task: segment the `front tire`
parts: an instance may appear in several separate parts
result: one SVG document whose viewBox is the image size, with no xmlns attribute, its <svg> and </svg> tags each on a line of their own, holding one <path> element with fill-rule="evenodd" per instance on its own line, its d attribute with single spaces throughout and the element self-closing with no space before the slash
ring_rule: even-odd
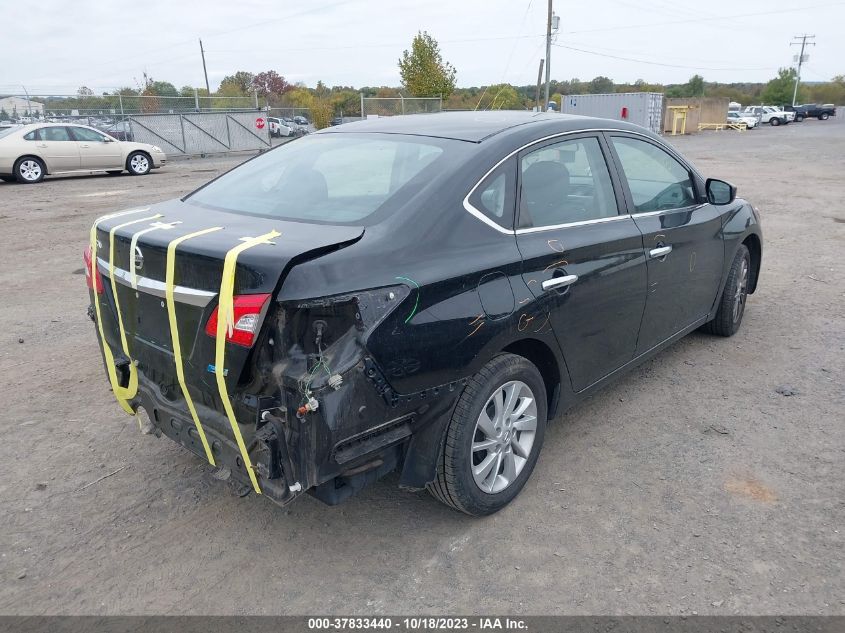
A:
<svg viewBox="0 0 845 633">
<path fill-rule="evenodd" d="M 795 122 L 803 122 L 804 118 L 804 116 L 798 115 L 795 118 Z"/>
<path fill-rule="evenodd" d="M 778 118 L 772 118 L 770 121 L 770 125 L 773 126 L 777 126 L 781 125 L 781 120 Z"/>
<path fill-rule="evenodd" d="M 733 336 L 740 329 L 746 303 L 750 276 L 750 253 L 745 245 L 740 245 L 732 263 L 716 314 L 714 319 L 705 325 L 705 330 L 712 334 L 727 337 Z"/>
<path fill-rule="evenodd" d="M 136 176 L 145 175 L 149 173 L 152 167 L 152 161 L 149 155 L 143 152 L 137 151 L 139 152 L 133 152 L 127 159 L 126 168 L 130 174 Z"/>
<path fill-rule="evenodd" d="M 44 178 L 46 171 L 44 163 L 39 159 L 35 157 L 23 157 L 16 162 L 14 168 L 14 175 L 17 182 L 27 184 L 34 184 L 40 182 Z"/>
<path fill-rule="evenodd" d="M 547 400 L 544 382 L 537 368 L 525 358 L 511 354 L 502 354 L 492 359 L 469 382 L 459 399 L 446 432 L 435 480 L 427 489 L 435 498 L 459 511 L 476 516 L 489 515 L 503 508 L 518 495 L 533 471 L 543 443 L 547 419 Z"/>
</svg>

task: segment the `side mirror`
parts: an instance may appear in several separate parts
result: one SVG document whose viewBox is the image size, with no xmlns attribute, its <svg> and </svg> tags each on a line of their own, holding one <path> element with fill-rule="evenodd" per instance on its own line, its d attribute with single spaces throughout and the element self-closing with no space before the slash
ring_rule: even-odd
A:
<svg viewBox="0 0 845 633">
<path fill-rule="evenodd" d="M 735 186 L 725 181 L 709 178 L 706 182 L 705 187 L 707 199 L 710 204 L 717 205 L 724 205 L 729 204 L 735 200 L 737 190 Z"/>
</svg>

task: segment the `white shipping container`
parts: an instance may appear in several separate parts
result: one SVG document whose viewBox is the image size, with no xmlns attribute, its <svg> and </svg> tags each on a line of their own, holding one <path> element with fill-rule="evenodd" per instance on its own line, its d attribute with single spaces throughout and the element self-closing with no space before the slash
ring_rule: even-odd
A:
<svg viewBox="0 0 845 633">
<path fill-rule="evenodd" d="M 562 96 L 562 113 L 596 117 L 629 122 L 643 127 L 657 134 L 661 134 L 663 110 L 663 93 L 635 93 L 589 94 Z"/>
</svg>

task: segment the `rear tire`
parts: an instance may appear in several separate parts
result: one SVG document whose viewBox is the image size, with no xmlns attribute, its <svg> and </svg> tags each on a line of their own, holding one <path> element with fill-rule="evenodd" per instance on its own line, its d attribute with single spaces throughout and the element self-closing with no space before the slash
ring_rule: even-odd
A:
<svg viewBox="0 0 845 633">
<path fill-rule="evenodd" d="M 502 354 L 492 359 L 470 380 L 458 401 L 447 429 L 439 458 L 436 479 L 427 488 L 435 498 L 459 511 L 476 516 L 489 515 L 503 508 L 518 495 L 533 471 L 543 443 L 547 419 L 547 402 L 544 382 L 537 368 L 525 358 L 511 354 Z"/>
<path fill-rule="evenodd" d="M 804 118 L 804 116 L 799 115 L 795 117 L 795 122 L 803 122 Z"/>
<path fill-rule="evenodd" d="M 136 176 L 145 175 L 149 173 L 152 168 L 152 158 L 147 154 L 137 150 L 128 156 L 126 166 L 127 170 L 131 175 Z"/>
<path fill-rule="evenodd" d="M 773 118 L 771 119 L 770 120 L 770 125 L 773 126 L 777 126 L 781 125 L 782 121 L 778 118 Z"/>
<path fill-rule="evenodd" d="M 14 168 L 14 175 L 17 182 L 27 184 L 34 184 L 40 182 L 44 178 L 46 171 L 45 165 L 39 158 L 29 156 L 21 158 L 16 161 Z"/>
<path fill-rule="evenodd" d="M 826 120 L 829 118 L 829 114 L 827 113 L 823 113 L 818 116 L 819 121 L 820 120 Z"/>
<path fill-rule="evenodd" d="M 712 334 L 727 337 L 733 336 L 740 329 L 746 303 L 751 270 L 750 253 L 745 245 L 740 245 L 732 263 L 724 289 L 721 296 L 715 318 L 704 326 L 705 330 Z"/>
</svg>

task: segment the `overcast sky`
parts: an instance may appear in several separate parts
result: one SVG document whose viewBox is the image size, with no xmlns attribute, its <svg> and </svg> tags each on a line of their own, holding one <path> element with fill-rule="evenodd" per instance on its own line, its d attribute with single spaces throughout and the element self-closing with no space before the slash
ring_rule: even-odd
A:
<svg viewBox="0 0 845 633">
<path fill-rule="evenodd" d="M 212 91 L 223 77 L 238 70 L 260 71 L 274 68 L 292 82 L 302 81 L 311 86 L 321 79 L 326 85 L 399 86 L 397 60 L 418 30 L 428 30 L 440 43 L 444 57 L 456 67 L 459 87 L 505 82 L 520 85 L 536 82 L 538 61 L 543 57 L 547 0 L 256 0 L 188 2 L 149 0 L 135 3 L 76 0 L 3 3 L 0 44 L 0 93 L 16 93 L 24 84 L 31 94 L 72 93 L 82 84 L 100 91 L 138 84 L 143 72 L 178 86 L 204 84 L 197 37 L 203 37 Z M 809 81 L 829 80 L 833 75 L 845 73 L 845 1 L 808 0 L 802 9 L 796 0 L 674 0 L 555 0 L 555 10 L 561 19 L 552 57 L 552 78 L 588 80 L 602 74 L 619 83 L 639 79 L 663 83 L 683 82 L 696 72 L 711 81 L 765 81 L 773 76 L 779 66 L 789 65 L 798 48 L 790 46 L 791 37 L 805 33 L 817 35 L 802 77 Z"/>
</svg>

